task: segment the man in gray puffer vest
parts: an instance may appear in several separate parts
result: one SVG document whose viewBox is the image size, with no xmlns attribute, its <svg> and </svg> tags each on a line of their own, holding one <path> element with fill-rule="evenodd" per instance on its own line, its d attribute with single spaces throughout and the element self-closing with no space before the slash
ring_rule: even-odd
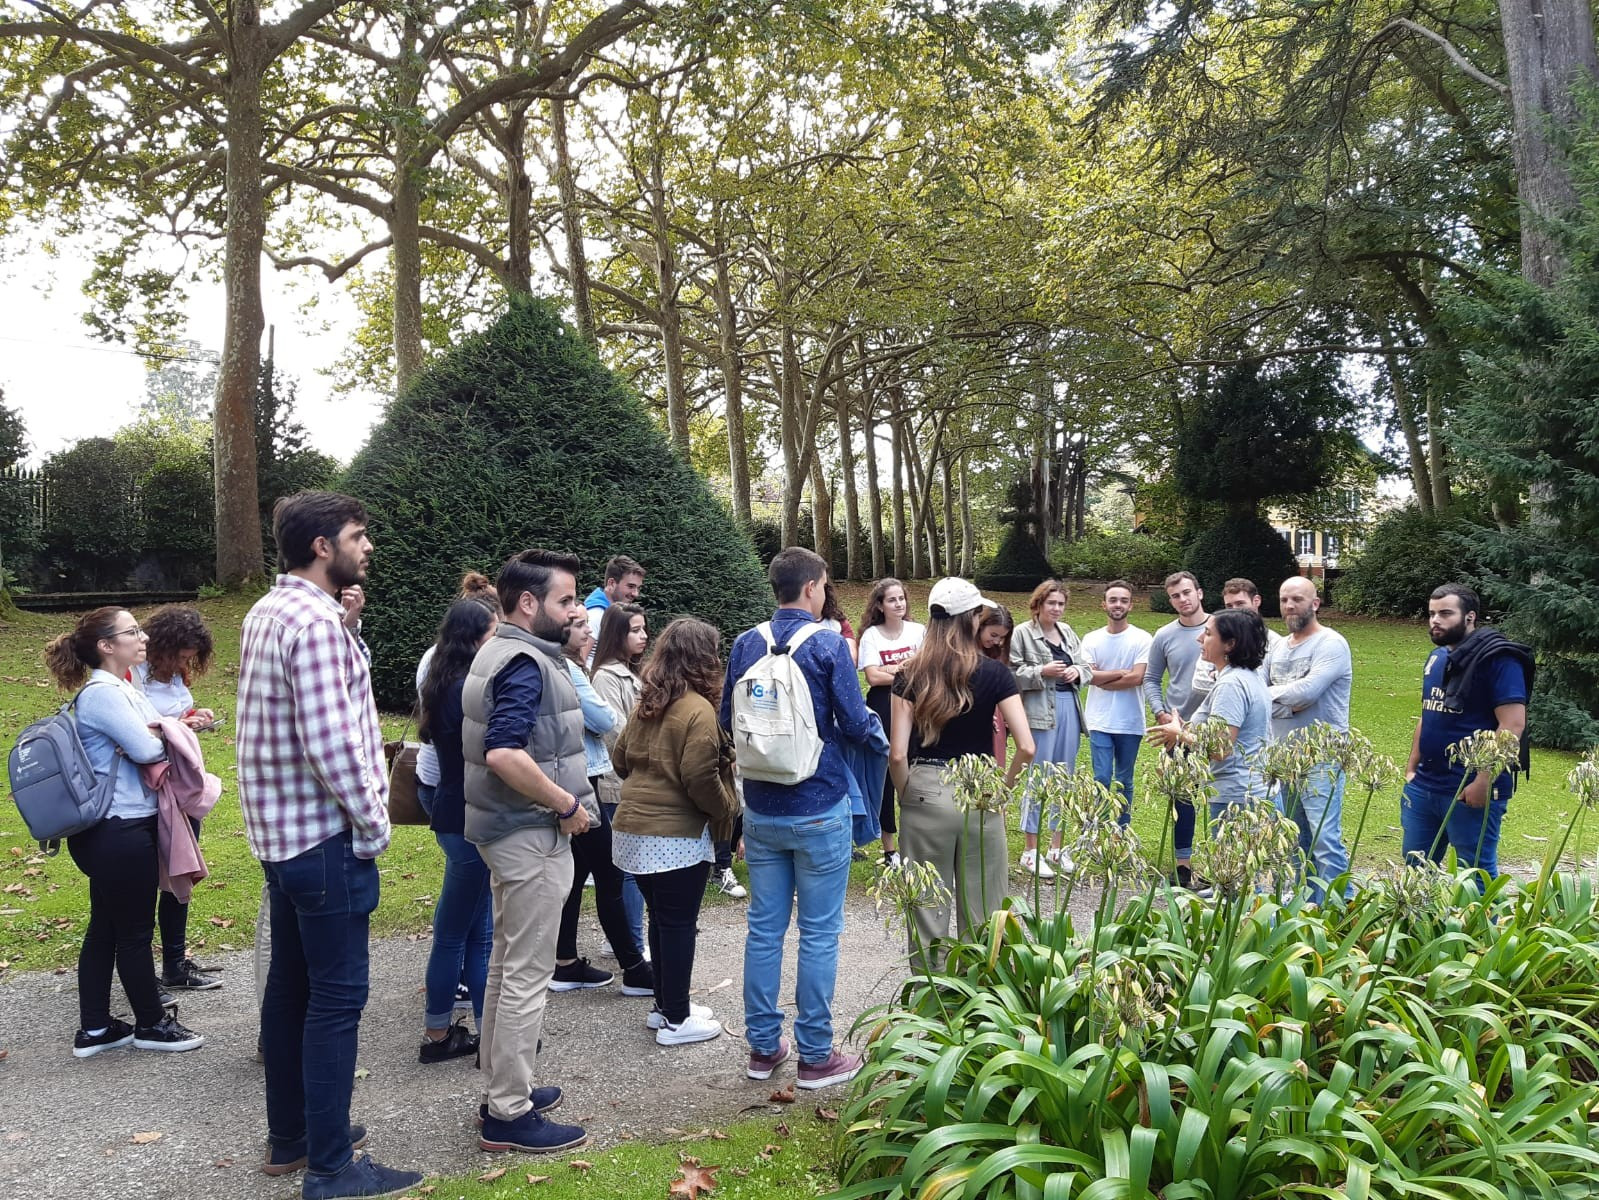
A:
<svg viewBox="0 0 1599 1200">
<path fill-rule="evenodd" d="M 487 1074 L 480 1141 L 482 1150 L 540 1152 L 570 1149 L 588 1140 L 581 1126 L 556 1124 L 541 1115 L 561 1102 L 559 1087 L 533 1087 L 534 1064 L 554 965 L 559 918 L 574 876 L 569 839 L 590 825 L 581 798 L 589 792 L 580 704 L 562 656 L 562 647 L 585 615 L 576 593 L 577 557 L 532 548 L 508 560 L 495 584 L 504 615 L 495 635 L 478 650 L 464 685 L 462 742 L 465 759 L 465 833 L 490 869 L 495 933 L 480 1038 L 481 1065 Z"/>
</svg>

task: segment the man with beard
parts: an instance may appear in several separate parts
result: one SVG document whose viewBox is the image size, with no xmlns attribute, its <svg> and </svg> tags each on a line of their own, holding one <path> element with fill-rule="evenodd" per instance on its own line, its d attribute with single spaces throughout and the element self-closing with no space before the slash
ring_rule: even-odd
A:
<svg viewBox="0 0 1599 1200">
<path fill-rule="evenodd" d="M 1259 615 L 1262 607 L 1261 593 L 1252 580 L 1241 576 L 1227 580 L 1223 587 L 1223 602 L 1225 608 L 1252 611 Z M 1268 627 L 1266 631 L 1268 661 L 1272 652 L 1282 639 L 1281 635 Z M 1266 672 L 1266 661 L 1258 671 L 1263 681 L 1269 682 Z"/>
<path fill-rule="evenodd" d="M 267 883 L 272 948 L 260 1018 L 269 1138 L 265 1172 L 277 1176 L 307 1167 L 302 1193 L 308 1200 L 385 1194 L 418 1184 L 421 1174 L 394 1170 L 352 1153 L 365 1142 L 365 1128 L 349 1124 L 358 1034 L 369 985 L 368 924 L 380 896 L 376 858 L 390 844 L 386 772 L 366 650 L 356 632 L 371 547 L 361 502 L 337 493 L 310 490 L 277 501 L 273 526 L 281 571 L 273 588 L 252 607 L 243 625 L 238 702 L 238 771 L 241 803 L 251 850 L 262 861 Z"/>
<path fill-rule="evenodd" d="M 1093 776 L 1100 785 L 1119 788 L 1121 801 L 1119 820 L 1123 827 L 1130 822 L 1134 771 L 1138 749 L 1145 730 L 1143 684 L 1152 641 L 1151 635 L 1127 622 L 1134 596 L 1130 582 L 1118 579 L 1106 585 L 1101 605 L 1107 616 L 1107 626 L 1087 633 L 1081 643 L 1086 666 L 1091 670 L 1091 687 L 1084 705 L 1085 723 L 1088 728 Z"/>
<path fill-rule="evenodd" d="M 1534 667 L 1531 652 L 1493 629 L 1479 628 L 1480 600 L 1472 589 L 1452 584 L 1436 588 L 1429 601 L 1429 633 L 1436 648 L 1427 658 L 1422 681 L 1422 711 L 1408 763 L 1401 807 L 1404 852 L 1442 860 L 1446 838 L 1462 866 L 1482 868 L 1490 878 L 1498 874 L 1497 849 L 1503 815 L 1514 786 L 1514 772 L 1505 772 L 1492 781 L 1480 772 L 1467 779 L 1464 767 L 1450 762 L 1447 748 L 1479 730 L 1510 730 L 1522 738 L 1521 770 L 1526 768 L 1526 705 L 1532 691 Z"/>
<path fill-rule="evenodd" d="M 568 839 L 588 829 L 590 796 L 581 707 L 562 649 L 585 617 L 576 589 L 577 556 L 530 548 L 507 561 L 495 585 L 504 614 L 495 635 L 479 648 L 464 684 L 462 744 L 466 763 L 464 837 L 476 846 L 490 871 L 494 932 L 479 1044 L 486 1080 L 479 1141 L 482 1150 L 539 1153 L 578 1147 L 588 1139 L 582 1127 L 551 1122 L 542 1115 L 561 1102 L 560 1087 L 533 1087 L 534 1068 L 550 983 L 555 972 L 559 919 L 575 873 Z"/>
<path fill-rule="evenodd" d="M 1264 666 L 1272 703 L 1272 738 L 1291 738 L 1318 722 L 1347 732 L 1352 681 L 1352 656 L 1346 639 L 1319 622 L 1320 598 L 1313 582 L 1297 575 L 1284 581 L 1279 588 L 1280 607 L 1290 634 L 1270 646 Z M 1301 853 L 1310 861 L 1310 891 L 1314 902 L 1321 903 L 1327 883 L 1346 873 L 1350 862 L 1341 834 L 1341 810 L 1345 784 L 1344 774 L 1335 763 L 1318 762 L 1292 795 L 1285 791 L 1279 800 L 1284 812 L 1298 824 Z"/>
<path fill-rule="evenodd" d="M 1155 726 L 1168 723 L 1173 712 L 1188 722 L 1215 683 L 1215 670 L 1200 656 L 1200 637 L 1209 619 L 1203 605 L 1203 592 L 1194 574 L 1181 570 L 1167 577 L 1163 586 L 1178 618 L 1162 627 L 1153 635 L 1142 685 L 1144 697 L 1155 718 Z M 1174 835 L 1175 882 L 1184 887 L 1196 886 L 1190 863 L 1196 818 L 1193 804 L 1180 800 L 1175 806 Z"/>
</svg>

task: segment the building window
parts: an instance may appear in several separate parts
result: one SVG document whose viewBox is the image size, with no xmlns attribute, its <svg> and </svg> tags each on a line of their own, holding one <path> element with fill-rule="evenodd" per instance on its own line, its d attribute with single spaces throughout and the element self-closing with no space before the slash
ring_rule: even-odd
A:
<svg viewBox="0 0 1599 1200">
<path fill-rule="evenodd" d="M 1324 536 L 1324 552 L 1326 557 L 1331 558 L 1338 556 L 1341 550 L 1341 541 L 1338 535 L 1329 533 Z"/>
<path fill-rule="evenodd" d="M 1315 552 L 1315 532 L 1308 530 L 1297 530 L 1295 536 L 1295 554 L 1302 556 L 1313 556 Z"/>
</svg>

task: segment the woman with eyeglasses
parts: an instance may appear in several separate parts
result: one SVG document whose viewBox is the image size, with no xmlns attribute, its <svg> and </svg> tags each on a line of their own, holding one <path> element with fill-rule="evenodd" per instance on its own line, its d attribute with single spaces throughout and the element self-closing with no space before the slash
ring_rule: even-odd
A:
<svg viewBox="0 0 1599 1200">
<path fill-rule="evenodd" d="M 146 635 L 128 611 L 104 606 L 81 617 L 72 631 L 54 638 L 45 649 L 45 664 L 62 688 L 79 690 L 73 704 L 80 740 L 97 777 L 114 773 L 113 796 L 105 819 L 67 840 L 69 855 L 89 880 L 90 911 L 78 962 L 80 1025 L 74 1040 L 73 1055 L 83 1057 L 130 1044 L 146 1050 L 185 1051 L 201 1047 L 204 1038 L 178 1023 L 175 1011 L 163 1010 L 151 952 L 158 888 L 158 823 L 156 794 L 143 783 L 139 766 L 165 759 L 165 745 L 151 727 L 159 715 L 127 676 L 146 659 Z M 114 966 L 133 1010 L 133 1025 L 111 1016 L 111 980 Z"/>
</svg>

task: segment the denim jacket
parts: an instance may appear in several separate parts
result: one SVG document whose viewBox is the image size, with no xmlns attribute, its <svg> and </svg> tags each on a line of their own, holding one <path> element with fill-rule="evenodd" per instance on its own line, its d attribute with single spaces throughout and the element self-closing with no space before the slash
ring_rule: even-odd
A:
<svg viewBox="0 0 1599 1200">
<path fill-rule="evenodd" d="M 611 733 L 618 724 L 617 714 L 596 692 L 584 671 L 574 662 L 568 660 L 567 665 L 580 702 L 584 725 L 583 742 L 587 763 L 587 773 L 590 779 L 610 774 L 613 767 L 603 736 Z"/>
</svg>

